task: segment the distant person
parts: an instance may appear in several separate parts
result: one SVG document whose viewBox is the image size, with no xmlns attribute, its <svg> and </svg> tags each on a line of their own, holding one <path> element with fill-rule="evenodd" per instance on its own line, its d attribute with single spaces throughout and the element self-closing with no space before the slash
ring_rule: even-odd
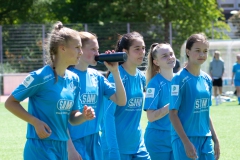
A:
<svg viewBox="0 0 240 160">
<path fill-rule="evenodd" d="M 212 104 L 211 98 L 212 94 L 212 82 L 211 78 L 208 74 L 201 70 L 201 66 L 206 60 L 208 56 L 209 44 L 207 39 L 204 34 L 200 33 L 191 35 L 187 40 L 186 45 L 186 54 L 188 62 L 185 68 L 184 68 L 174 76 L 171 82 L 171 92 L 169 110 L 169 115 L 172 125 L 172 146 L 175 160 L 188 160 L 192 159 L 205 160 L 218 160 L 220 155 L 220 148 L 219 141 L 214 128 L 210 115 L 210 108 Z"/>
<path fill-rule="evenodd" d="M 171 141 L 171 123 L 169 117 L 169 107 L 170 97 L 171 81 L 173 77 L 173 68 L 175 65 L 176 58 L 174 52 L 172 48 L 169 44 L 157 43 L 151 44 L 150 50 L 148 56 L 148 67 L 146 72 L 147 86 L 146 94 L 145 99 L 144 110 L 147 112 L 148 124 L 145 131 L 144 140 L 148 151 L 152 160 L 160 160 L 158 159 L 167 160 L 174 160 Z"/>
<path fill-rule="evenodd" d="M 213 59 L 210 63 L 209 70 L 210 75 L 212 79 L 213 86 L 214 92 L 214 94 L 216 105 L 221 104 L 221 100 L 222 90 L 223 81 L 222 79 L 225 68 L 224 66 L 224 62 L 220 56 L 220 52 L 219 51 L 215 51 L 214 54 Z"/>
<path fill-rule="evenodd" d="M 5 102 L 5 107 L 15 115 L 28 123 L 26 136 L 27 140 L 25 145 L 23 157 L 24 160 L 68 160 L 67 143 L 69 136 L 67 131 L 68 121 L 73 125 L 81 124 L 86 121 L 95 118 L 95 113 L 91 107 L 83 106 L 84 108 L 82 113 L 78 110 L 81 104 L 79 100 L 79 77 L 74 73 L 66 69 L 68 66 L 77 64 L 82 53 L 82 46 L 80 37 L 78 32 L 69 28 L 63 27 L 62 22 L 57 22 L 53 27 L 51 34 L 49 34 L 47 54 L 48 53 L 47 65 L 37 70 L 30 73 L 25 79 L 12 93 Z M 23 108 L 20 102 L 29 97 L 28 108 L 28 112 Z"/>
<path fill-rule="evenodd" d="M 181 67 L 179 59 L 176 59 L 176 63 L 173 69 L 173 73 L 177 73 L 180 69 Z"/>
<path fill-rule="evenodd" d="M 236 92 L 238 99 L 238 103 L 240 106 L 240 54 L 237 54 L 236 59 L 237 57 L 237 62 L 233 64 L 232 71 L 232 82 L 230 83 L 234 84 L 234 85 L 236 88 L 237 94 Z"/>
</svg>

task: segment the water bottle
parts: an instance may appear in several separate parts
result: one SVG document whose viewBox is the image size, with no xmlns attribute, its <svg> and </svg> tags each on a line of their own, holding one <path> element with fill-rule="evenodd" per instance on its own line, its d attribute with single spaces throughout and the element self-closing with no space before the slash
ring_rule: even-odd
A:
<svg viewBox="0 0 240 160">
<path fill-rule="evenodd" d="M 110 54 L 102 53 L 97 56 L 95 56 L 95 61 L 97 61 L 104 62 L 102 61 L 111 62 L 125 62 L 127 59 L 127 54 L 124 52 L 117 52 Z"/>
</svg>

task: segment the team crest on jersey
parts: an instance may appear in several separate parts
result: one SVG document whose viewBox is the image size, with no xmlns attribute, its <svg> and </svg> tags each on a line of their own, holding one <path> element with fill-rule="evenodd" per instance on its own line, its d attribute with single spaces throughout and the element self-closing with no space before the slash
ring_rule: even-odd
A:
<svg viewBox="0 0 240 160">
<path fill-rule="evenodd" d="M 57 104 L 57 106 L 58 110 L 62 111 L 66 111 L 71 109 L 74 103 L 72 100 L 60 99 Z"/>
<path fill-rule="evenodd" d="M 34 78 L 30 75 L 28 76 L 27 76 L 23 82 L 23 85 L 27 88 L 34 80 Z"/>
<path fill-rule="evenodd" d="M 98 98 L 97 94 L 91 93 L 85 93 L 81 95 L 80 100 L 82 104 L 96 104 L 97 100 L 97 96 Z"/>
<path fill-rule="evenodd" d="M 148 88 L 146 92 L 146 98 L 153 98 L 154 97 L 155 89 L 156 88 Z"/>
<path fill-rule="evenodd" d="M 172 85 L 171 88 L 171 95 L 174 96 L 178 96 L 179 92 L 179 85 Z"/>
</svg>

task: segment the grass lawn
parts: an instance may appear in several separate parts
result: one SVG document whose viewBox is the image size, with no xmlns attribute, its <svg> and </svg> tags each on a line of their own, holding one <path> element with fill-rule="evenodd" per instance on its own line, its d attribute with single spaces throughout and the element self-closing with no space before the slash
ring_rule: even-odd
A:
<svg viewBox="0 0 240 160">
<path fill-rule="evenodd" d="M 240 106 L 236 105 L 238 102 L 227 102 L 217 106 L 212 105 L 211 110 L 211 116 L 217 133 L 220 141 L 221 153 L 220 160 L 240 160 L 240 130 L 239 132 L 240 126 Z M 19 160 L 23 159 L 22 157 L 23 149 L 26 139 L 25 140 L 26 128 L 26 123 L 13 115 L 5 109 L 3 103 L 0 103 L 0 120 L 1 124 L 0 129 L 0 160 Z M 143 112 L 141 124 L 144 132 L 147 124 L 146 112 Z M 26 107 L 27 106 L 26 102 L 21 104 Z"/>
</svg>

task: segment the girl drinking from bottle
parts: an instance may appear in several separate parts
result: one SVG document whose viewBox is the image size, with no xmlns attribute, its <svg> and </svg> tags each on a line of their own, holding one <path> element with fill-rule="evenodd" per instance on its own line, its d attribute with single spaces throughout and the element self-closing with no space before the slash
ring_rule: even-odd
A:
<svg viewBox="0 0 240 160">
<path fill-rule="evenodd" d="M 127 101 L 126 105 L 122 107 L 122 106 L 117 105 L 110 100 L 105 101 L 106 112 L 104 116 L 104 120 L 103 123 L 104 127 L 103 132 L 101 137 L 103 149 L 104 157 L 105 160 L 111 159 L 112 160 L 129 160 L 134 159 L 149 160 L 150 158 L 145 146 L 143 139 L 141 127 L 140 122 L 142 112 L 143 100 L 143 93 L 145 85 L 146 80 L 144 75 L 137 67 L 142 64 L 145 54 L 145 44 L 143 38 L 139 33 L 135 32 L 131 32 L 123 35 L 121 39 L 117 43 L 115 51 L 118 52 L 126 52 L 128 56 L 127 61 L 123 63 L 119 66 L 120 75 L 126 91 Z M 108 80 L 113 83 L 114 83 L 113 73 L 108 74 Z"/>
</svg>

